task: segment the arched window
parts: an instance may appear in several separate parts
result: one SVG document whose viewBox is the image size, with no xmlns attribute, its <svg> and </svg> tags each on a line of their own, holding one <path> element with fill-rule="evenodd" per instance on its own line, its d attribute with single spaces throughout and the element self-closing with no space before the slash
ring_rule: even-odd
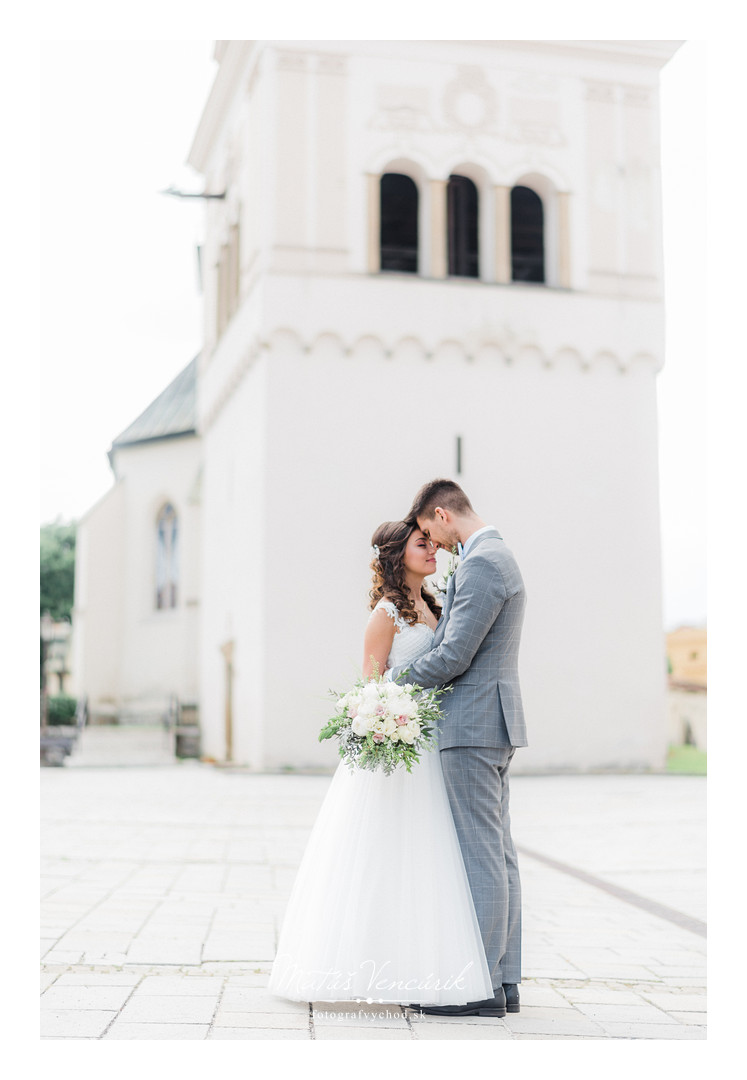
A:
<svg viewBox="0 0 747 1080">
<path fill-rule="evenodd" d="M 448 238 L 448 274 L 454 276 L 478 277 L 478 194 L 476 186 L 469 178 L 453 174 L 449 178 L 447 190 Z"/>
<path fill-rule="evenodd" d="M 511 240 L 512 280 L 517 281 L 545 283 L 544 227 L 544 214 L 542 200 L 531 188 L 516 185 L 511 192 Z"/>
<path fill-rule="evenodd" d="M 395 173 L 384 173 L 380 182 L 380 269 L 385 270 L 414 273 L 418 273 L 418 190 L 414 181 L 407 175 Z"/>
<path fill-rule="evenodd" d="M 159 513 L 157 520 L 156 581 L 156 609 L 176 608 L 178 596 L 178 520 L 173 505 L 166 503 Z"/>
</svg>

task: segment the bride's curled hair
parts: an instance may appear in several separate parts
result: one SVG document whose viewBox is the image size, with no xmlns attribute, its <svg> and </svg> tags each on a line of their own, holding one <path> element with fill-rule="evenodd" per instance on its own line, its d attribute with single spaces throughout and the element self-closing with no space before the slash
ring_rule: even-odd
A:
<svg viewBox="0 0 747 1080">
<path fill-rule="evenodd" d="M 371 542 L 373 549 L 378 549 L 378 554 L 373 554 L 370 566 L 373 572 L 373 585 L 369 594 L 371 610 L 383 598 L 394 603 L 403 619 L 410 625 L 414 625 L 418 620 L 418 615 L 406 581 L 404 561 L 405 549 L 410 536 L 417 526 L 404 521 L 384 522 L 375 530 Z M 420 595 L 437 619 L 441 613 L 441 609 L 435 597 L 423 586 Z"/>
</svg>

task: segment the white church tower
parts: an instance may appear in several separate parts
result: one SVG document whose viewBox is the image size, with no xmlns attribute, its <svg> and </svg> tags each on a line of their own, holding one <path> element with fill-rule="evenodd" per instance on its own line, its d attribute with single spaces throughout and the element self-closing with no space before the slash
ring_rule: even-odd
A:
<svg viewBox="0 0 747 1080">
<path fill-rule="evenodd" d="M 515 770 L 662 766 L 666 751 L 657 461 L 656 377 L 664 360 L 658 78 L 679 42 L 595 41 L 220 41 L 214 54 L 220 64 L 188 157 L 209 194 L 203 262 L 206 323 L 197 384 L 197 428 L 202 444 L 201 522 L 200 708 L 204 753 L 258 769 L 334 765 L 336 748 L 316 741 L 330 706 L 325 691 L 346 686 L 360 668 L 368 599 L 370 537 L 378 523 L 403 516 L 421 483 L 441 475 L 461 483 L 481 517 L 498 528 L 520 564 L 529 596 L 520 665 L 530 744 L 516 759 Z"/>
</svg>

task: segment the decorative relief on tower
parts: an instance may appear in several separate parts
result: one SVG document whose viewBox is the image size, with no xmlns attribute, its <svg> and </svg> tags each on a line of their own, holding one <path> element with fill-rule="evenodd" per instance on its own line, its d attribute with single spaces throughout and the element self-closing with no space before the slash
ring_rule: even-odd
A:
<svg viewBox="0 0 747 1080">
<path fill-rule="evenodd" d="M 615 85 L 611 83 L 597 82 L 586 81 L 586 101 L 605 103 L 615 103 L 617 99 L 617 89 Z"/>
<path fill-rule="evenodd" d="M 439 122 L 433 117 L 429 88 L 412 85 L 379 85 L 376 94 L 376 108 L 368 126 L 373 129 L 456 133 L 455 128 L 468 140 L 464 148 L 468 155 L 474 148 L 471 140 L 476 136 L 501 136 L 512 142 L 545 147 L 561 147 L 568 143 L 561 123 L 561 106 L 558 96 L 559 79 L 527 76 L 515 79 L 510 87 L 517 93 L 507 105 L 504 130 L 498 131 L 498 95 L 480 67 L 459 65 L 456 78 L 446 85 L 442 99 L 443 119 Z"/>
<path fill-rule="evenodd" d="M 650 107 L 652 103 L 652 92 L 646 88 L 638 87 L 622 86 L 623 104 L 639 107 Z"/>
<path fill-rule="evenodd" d="M 433 123 L 430 111 L 430 101 L 428 89 L 424 87 L 413 86 L 379 85 L 376 92 L 376 111 L 369 123 L 369 128 L 393 130 L 432 130 Z"/>
<path fill-rule="evenodd" d="M 276 53 L 276 62 L 278 70 L 295 71 L 305 71 L 313 64 L 316 70 L 324 74 L 336 74 L 343 75 L 347 73 L 347 57 L 336 53 L 314 53 L 313 51 L 303 52 L 296 50 L 283 50 Z"/>
<path fill-rule="evenodd" d="M 326 74 L 345 75 L 347 71 L 346 57 L 338 54 L 317 54 L 317 70 L 321 73 Z"/>
<path fill-rule="evenodd" d="M 306 53 L 295 51 L 279 51 L 277 54 L 277 66 L 278 70 L 293 71 L 305 71 L 308 63 L 308 58 Z"/>
<path fill-rule="evenodd" d="M 484 129 L 494 127 L 497 113 L 497 101 L 494 89 L 487 81 L 484 71 L 479 66 L 457 66 L 457 77 L 445 87 L 443 98 L 443 109 L 446 120 L 450 125 L 464 129 Z"/>
</svg>

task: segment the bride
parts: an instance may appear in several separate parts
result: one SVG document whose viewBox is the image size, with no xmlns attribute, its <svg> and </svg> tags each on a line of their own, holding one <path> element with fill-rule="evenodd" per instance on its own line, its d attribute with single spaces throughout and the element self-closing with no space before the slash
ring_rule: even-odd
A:
<svg viewBox="0 0 747 1080">
<path fill-rule="evenodd" d="M 306 847 L 290 897 L 268 986 L 274 995 L 300 1001 L 363 1001 L 393 1004 L 454 1005 L 493 997 L 490 974 L 436 749 L 424 752 L 410 774 L 400 766 L 391 775 L 351 768 L 342 761 L 335 772 Z M 382 524 L 373 535 L 371 612 L 364 638 L 363 677 L 413 660 L 429 650 L 441 607 L 423 583 L 436 569 L 435 548 L 417 527 L 401 521 Z"/>
</svg>

